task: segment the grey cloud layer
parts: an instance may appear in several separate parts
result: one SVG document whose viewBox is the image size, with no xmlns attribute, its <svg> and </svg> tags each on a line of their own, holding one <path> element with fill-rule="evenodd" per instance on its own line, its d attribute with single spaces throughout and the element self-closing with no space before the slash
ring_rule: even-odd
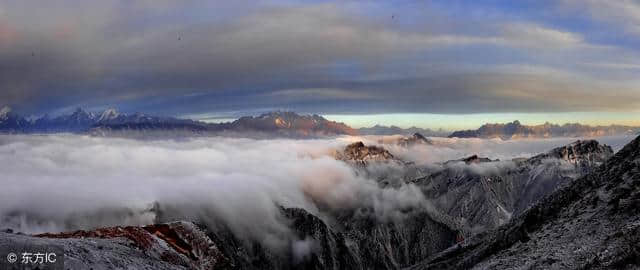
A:
<svg viewBox="0 0 640 270">
<path fill-rule="evenodd" d="M 226 224 L 238 235 L 276 245 L 292 236 L 288 230 L 287 222 L 280 214 L 277 206 L 300 207 L 318 215 L 318 206 L 328 210 L 352 209 L 364 207 L 372 210 L 371 214 L 381 219 L 397 218 L 406 207 L 419 207 L 426 202 L 417 187 L 407 186 L 396 189 L 380 189 L 375 181 L 358 176 L 350 166 L 331 157 L 330 152 L 345 145 L 345 141 L 317 140 L 271 140 L 267 141 L 243 139 L 213 138 L 178 141 L 142 141 L 85 137 L 72 135 L 40 136 L 23 136 L 1 135 L 0 140 L 0 171 L 3 187 L 0 191 L 0 226 L 30 233 L 49 231 L 60 231 L 116 225 L 137 225 L 155 223 L 156 213 L 148 210 L 156 203 L 167 209 L 177 209 L 171 213 L 178 217 L 210 222 L 211 226 Z"/>
<path fill-rule="evenodd" d="M 180 114 L 204 113 L 209 111 L 283 107 L 320 112 L 457 112 L 630 110 L 637 108 L 639 96 L 636 85 L 626 74 L 602 74 L 604 64 L 638 55 L 633 50 L 589 43 L 582 34 L 554 28 L 537 22 L 496 20 L 481 24 L 463 20 L 456 23 L 429 4 L 418 5 L 421 16 L 399 16 L 392 20 L 389 15 L 366 11 L 376 3 L 354 2 L 341 6 L 337 4 L 287 4 L 268 2 L 259 4 L 191 1 L 183 2 L 145 2 L 103 1 L 96 3 L 77 1 L 51 1 L 44 4 L 27 1 L 10 1 L 0 5 L 0 100 L 30 113 L 40 113 L 48 109 L 76 105 L 97 106 L 124 103 L 159 111 Z M 550 78 L 536 69 L 523 73 L 518 70 L 503 70 L 503 65 L 518 66 L 551 67 L 574 75 Z M 597 99 L 602 89 L 607 89 L 612 95 Z M 184 101 L 192 105 L 185 109 Z"/>
</svg>

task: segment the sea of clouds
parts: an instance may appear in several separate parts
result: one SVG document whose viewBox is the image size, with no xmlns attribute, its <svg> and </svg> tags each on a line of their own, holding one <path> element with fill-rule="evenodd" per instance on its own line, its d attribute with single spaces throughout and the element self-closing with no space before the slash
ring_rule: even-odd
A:
<svg viewBox="0 0 640 270">
<path fill-rule="evenodd" d="M 635 137 L 630 135 L 610 136 L 594 138 L 569 138 L 563 137 L 559 138 L 503 140 L 498 138 L 494 139 L 466 138 L 448 138 L 434 137 L 429 139 L 433 141 L 433 145 L 417 145 L 408 148 L 400 146 L 395 143 L 401 136 L 378 136 L 346 137 L 344 138 L 354 141 L 361 140 L 367 144 L 381 144 L 397 157 L 424 165 L 458 159 L 475 155 L 492 159 L 509 160 L 515 158 L 522 157 L 527 158 L 582 139 L 583 140 L 594 139 L 603 144 L 610 145 L 615 153 Z"/>
<path fill-rule="evenodd" d="M 394 218 L 404 209 L 424 206 L 428 204 L 419 189 L 411 185 L 403 185 L 392 188 L 380 188 L 376 180 L 368 179 L 347 163 L 335 160 L 332 154 L 352 142 L 361 140 L 368 144 L 381 144 L 399 158 L 425 165 L 463 157 L 473 154 L 503 159 L 534 155 L 568 143 L 576 139 L 523 140 L 505 141 L 497 140 L 433 138 L 435 145 L 420 145 L 408 148 L 390 143 L 394 137 L 384 136 L 346 137 L 312 140 L 296 140 L 284 139 L 262 140 L 214 137 L 173 140 L 139 140 L 71 135 L 0 135 L 0 229 L 8 228 L 27 233 L 55 232 L 118 225 L 143 225 L 158 222 L 157 212 L 152 210 L 155 204 L 177 212 L 172 215 L 208 222 L 222 222 L 236 234 L 277 246 L 289 241 L 290 231 L 287 220 L 282 217 L 279 207 L 301 207 L 312 213 L 321 215 L 321 209 L 333 210 L 367 208 L 378 218 Z M 628 136 L 602 138 L 601 141 L 611 145 L 617 150 L 632 138 Z"/>
</svg>

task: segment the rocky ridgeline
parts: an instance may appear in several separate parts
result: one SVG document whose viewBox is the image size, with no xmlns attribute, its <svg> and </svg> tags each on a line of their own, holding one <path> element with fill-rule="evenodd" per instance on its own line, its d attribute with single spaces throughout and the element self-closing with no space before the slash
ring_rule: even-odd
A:
<svg viewBox="0 0 640 270">
<path fill-rule="evenodd" d="M 366 146 L 363 142 L 359 141 L 348 145 L 342 151 L 338 151 L 335 155 L 336 159 L 351 163 L 353 163 L 364 166 L 372 162 L 400 162 L 400 160 L 395 158 L 389 151 L 381 147 L 377 146 Z"/>
<path fill-rule="evenodd" d="M 398 187 L 405 184 L 411 184 L 420 188 L 425 196 L 436 209 L 429 214 L 435 219 L 447 225 L 451 230 L 460 232 L 466 237 L 495 228 L 504 224 L 556 189 L 594 170 L 614 154 L 609 146 L 600 144 L 594 140 L 585 140 L 572 143 L 533 157 L 502 161 L 474 155 L 464 158 L 445 162 L 439 167 L 422 168 L 396 158 L 387 150 L 378 146 L 367 146 L 360 142 L 350 144 L 337 154 L 336 158 L 355 165 L 355 168 L 369 179 L 377 179 L 380 187 Z M 395 164 L 399 166 L 389 166 L 382 170 L 377 169 L 381 164 Z M 370 167 L 371 163 L 379 165 Z"/>
<path fill-rule="evenodd" d="M 408 137 L 403 137 L 398 140 L 397 144 L 404 147 L 410 147 L 416 145 L 433 145 L 433 141 L 423 136 L 422 134 L 418 133 L 414 133 L 414 134 Z"/>
<path fill-rule="evenodd" d="M 378 124 L 372 127 L 367 127 L 358 129 L 358 133 L 361 135 L 400 135 L 409 136 L 416 133 L 424 135 L 431 137 L 445 137 L 451 133 L 442 129 L 434 130 L 422 128 L 414 127 L 406 128 L 402 128 L 395 126 L 384 126 Z"/>
<path fill-rule="evenodd" d="M 538 155 L 530 160 L 530 163 L 539 163 L 549 159 L 558 159 L 563 160 L 580 167 L 591 167 L 595 164 L 599 165 L 604 162 L 613 155 L 613 149 L 609 146 L 600 144 L 595 140 L 579 140 L 565 146 L 556 148 L 545 154 Z"/>
<path fill-rule="evenodd" d="M 567 137 L 588 137 L 633 134 L 638 134 L 640 131 L 640 127 L 616 125 L 604 126 L 593 126 L 577 124 L 568 124 L 560 125 L 548 123 L 540 125 L 522 125 L 518 120 L 512 122 L 503 124 L 485 124 L 475 130 L 466 130 L 456 131 L 450 134 L 449 137 L 468 138 L 499 138 L 503 139 L 534 138 Z"/>
<path fill-rule="evenodd" d="M 448 249 L 415 266 L 411 269 L 512 269 L 516 268 L 531 269 L 639 269 L 640 262 L 640 137 L 638 137 L 595 170 L 552 193 L 516 218 L 495 230 L 486 232 Z"/>
<path fill-rule="evenodd" d="M 459 230 L 464 231 L 466 236 L 492 229 L 504 224 L 559 187 L 566 184 L 592 171 L 603 163 L 613 155 L 612 149 L 593 140 L 586 140 L 573 143 L 530 158 L 507 161 L 493 160 L 475 155 L 462 159 L 445 162 L 441 169 L 429 172 L 426 176 L 409 181 L 420 187 L 427 198 L 432 201 L 436 208 L 460 224 Z"/>
<path fill-rule="evenodd" d="M 456 160 L 450 160 L 443 163 L 447 165 L 458 163 L 464 163 L 468 165 L 471 164 L 476 164 L 490 162 L 499 161 L 498 159 L 494 160 L 491 159 L 487 157 L 480 157 L 477 155 L 471 155 L 471 156 L 464 158 Z"/>
<path fill-rule="evenodd" d="M 7 233 L 0 233 L 0 247 L 19 247 L 27 244 L 34 245 L 52 245 L 61 246 L 64 250 L 65 269 L 222 269 L 230 267 L 230 262 L 205 233 L 191 222 L 174 222 L 165 224 L 152 225 L 141 227 L 132 226 L 103 228 L 87 231 L 79 231 L 63 233 L 49 233 L 31 236 Z"/>
<path fill-rule="evenodd" d="M 134 226 L 103 228 L 92 230 L 30 236 L 0 232 L 0 247 L 30 244 L 61 246 L 65 252 L 65 268 L 74 269 L 319 269 L 399 269 L 416 263 L 454 244 L 457 234 L 441 224 L 434 221 L 424 213 L 415 215 L 402 222 L 379 222 L 375 219 L 340 216 L 337 224 L 331 225 L 302 209 L 296 208 L 282 208 L 282 215 L 290 220 L 290 226 L 295 236 L 281 251 L 276 251 L 258 242 L 238 237 L 222 225 L 217 229 L 201 227 L 189 222 L 176 222 L 138 227 Z M 308 244 L 306 250 L 300 251 L 300 240 Z"/>
<path fill-rule="evenodd" d="M 269 112 L 256 117 L 250 116 L 241 117 L 237 120 L 230 123 L 225 129 L 231 132 L 256 132 L 273 133 L 291 137 L 314 137 L 323 136 L 346 135 L 357 135 L 357 131 L 343 123 L 328 120 L 321 116 L 317 115 L 302 115 L 292 112 Z"/>
</svg>

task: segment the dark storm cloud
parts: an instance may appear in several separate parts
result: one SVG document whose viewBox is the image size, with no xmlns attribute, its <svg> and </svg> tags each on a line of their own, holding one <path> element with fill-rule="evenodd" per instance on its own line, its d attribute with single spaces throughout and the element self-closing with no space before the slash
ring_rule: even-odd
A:
<svg viewBox="0 0 640 270">
<path fill-rule="evenodd" d="M 353 2 L 338 4 L 304 4 L 270 1 L 261 3 L 214 1 L 104 1 L 96 2 L 59 0 L 46 2 L 10 1 L 0 4 L 0 102 L 13 105 L 23 112 L 36 113 L 77 105 L 95 107 L 114 105 L 136 110 L 181 115 L 185 114 L 279 108 L 311 112 L 438 112 L 445 113 L 520 111 L 564 111 L 623 110 L 637 107 L 639 94 L 629 73 L 602 71 L 602 67 L 611 64 L 613 54 L 628 59 L 636 54 L 634 49 L 590 43 L 582 34 L 534 22 L 492 16 L 453 21 L 445 8 L 435 4 L 400 4 L 388 8 L 381 3 Z M 485 24 L 474 23 L 485 18 Z"/>
</svg>

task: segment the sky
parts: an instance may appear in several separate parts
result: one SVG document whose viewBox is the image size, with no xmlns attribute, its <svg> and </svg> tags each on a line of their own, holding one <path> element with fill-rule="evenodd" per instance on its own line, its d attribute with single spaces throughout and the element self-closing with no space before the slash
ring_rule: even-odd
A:
<svg viewBox="0 0 640 270">
<path fill-rule="evenodd" d="M 495 0 L 463 1 L 294 1 L 290 0 L 238 1 L 105 0 L 101 1 L 57 0 L 45 1 L 8 0 L 0 2 L 0 106 L 7 105 L 25 115 L 67 112 L 79 107 L 95 111 L 113 107 L 125 112 L 138 112 L 201 119 L 228 119 L 275 110 L 287 110 L 321 114 L 354 126 L 378 124 L 452 129 L 477 126 L 487 122 L 505 122 L 517 119 L 526 124 L 576 122 L 592 124 L 640 124 L 640 1 L 618 0 L 499 1 Z"/>
</svg>

